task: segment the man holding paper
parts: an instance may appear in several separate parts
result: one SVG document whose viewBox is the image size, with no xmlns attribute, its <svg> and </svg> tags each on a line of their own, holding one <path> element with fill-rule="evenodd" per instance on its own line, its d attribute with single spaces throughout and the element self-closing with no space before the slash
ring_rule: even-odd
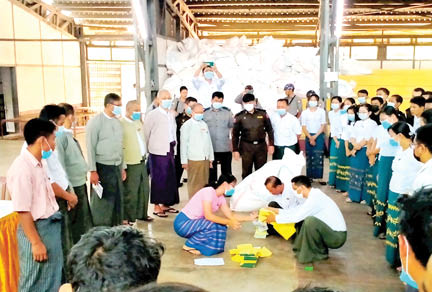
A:
<svg viewBox="0 0 432 292">
<path fill-rule="evenodd" d="M 345 221 L 341 212 L 336 203 L 320 190 L 312 187 L 310 179 L 304 175 L 300 175 L 291 180 L 293 189 L 299 197 L 305 199 L 304 203 L 288 209 L 267 208 L 273 212 L 268 214 L 266 222 L 271 223 L 275 222 L 279 224 L 303 222 L 301 226 L 297 231 L 297 234 L 294 242 L 293 249 L 300 263 L 304 264 L 326 259 L 328 258 L 328 248 L 336 249 L 342 247 L 346 240 L 347 234 Z"/>
</svg>

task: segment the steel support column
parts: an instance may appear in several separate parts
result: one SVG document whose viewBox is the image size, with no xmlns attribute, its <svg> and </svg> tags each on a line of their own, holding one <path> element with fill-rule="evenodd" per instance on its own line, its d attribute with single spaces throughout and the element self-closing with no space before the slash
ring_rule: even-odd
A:
<svg viewBox="0 0 432 292">
<path fill-rule="evenodd" d="M 82 106 L 87 108 L 90 104 L 89 103 L 89 89 L 88 76 L 87 55 L 86 44 L 83 40 L 79 42 L 80 48 L 80 52 L 81 82 L 82 102 Z"/>
<path fill-rule="evenodd" d="M 320 96 L 322 99 L 326 99 L 329 92 L 329 90 L 325 81 L 325 74 L 328 70 L 329 47 L 330 35 L 329 19 L 330 9 L 329 0 L 320 0 Z"/>
</svg>

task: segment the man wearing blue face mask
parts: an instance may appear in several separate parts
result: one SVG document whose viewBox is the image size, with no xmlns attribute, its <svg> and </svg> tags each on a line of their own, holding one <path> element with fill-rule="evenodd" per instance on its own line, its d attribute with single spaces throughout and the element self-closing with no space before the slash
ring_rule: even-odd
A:
<svg viewBox="0 0 432 292">
<path fill-rule="evenodd" d="M 217 164 L 220 163 L 221 167 L 221 175 L 229 175 L 233 172 L 231 168 L 232 160 L 231 144 L 230 133 L 234 122 L 233 115 L 230 109 L 223 106 L 224 96 L 223 92 L 214 92 L 212 96 L 212 106 L 204 110 L 204 116 L 203 120 L 207 123 L 212 141 L 214 152 L 214 159 L 212 167 L 210 170 L 209 183 L 215 182 L 218 178 L 217 171 Z"/>
<path fill-rule="evenodd" d="M 196 71 L 192 80 L 194 86 L 198 92 L 197 100 L 206 108 L 210 107 L 211 103 L 211 97 L 213 92 L 218 91 L 222 91 L 222 88 L 225 83 L 222 74 L 218 70 L 214 63 L 208 64 L 210 63 L 203 63 Z M 203 78 L 199 78 L 200 74 L 202 74 Z"/>
<path fill-rule="evenodd" d="M 176 120 L 177 130 L 176 128 L 177 146 L 177 153 L 175 157 L 175 164 L 177 183 L 178 187 L 182 187 L 184 185 L 181 181 L 182 175 L 184 170 L 181 163 L 180 154 L 180 130 L 184 123 L 189 120 L 192 116 L 192 109 L 193 105 L 197 103 L 197 100 L 193 97 L 187 97 L 184 103 L 184 110 L 181 114 L 177 115 Z"/>
<path fill-rule="evenodd" d="M 124 182 L 124 223 L 132 225 L 136 220 L 151 221 L 154 219 L 147 215 L 149 199 L 149 181 L 146 164 L 147 154 L 143 130 L 143 124 L 141 120 L 141 109 L 140 104 L 135 100 L 127 102 L 126 109 L 126 114 L 121 121 L 123 129 L 123 153 L 126 166 L 126 179 Z"/>
<path fill-rule="evenodd" d="M 367 103 L 368 95 L 368 91 L 364 89 L 362 89 L 357 92 L 357 97 L 359 104 L 365 104 Z"/>
<path fill-rule="evenodd" d="M 426 275 L 426 268 L 428 260 L 432 252 L 432 187 L 426 187 L 416 191 L 412 196 L 403 196 L 398 201 L 400 209 L 400 235 L 398 236 L 399 242 L 399 251 L 402 267 L 402 272 L 400 276 L 401 281 L 405 282 L 407 285 L 406 291 L 417 291 L 421 286 Z"/>
<path fill-rule="evenodd" d="M 181 161 L 183 168 L 187 170 L 188 174 L 188 193 L 190 198 L 199 190 L 207 184 L 209 180 L 209 169 L 213 167 L 214 153 L 211 138 L 207 124 L 203 120 L 204 107 L 198 103 L 192 107 L 192 118 L 190 119 L 182 126 L 180 138 L 181 144 L 180 148 L 181 152 Z"/>
<path fill-rule="evenodd" d="M 121 123 L 118 118 L 121 114 L 121 97 L 113 92 L 105 96 L 104 103 L 104 111 L 90 120 L 86 127 L 86 139 L 88 155 L 87 156 L 90 173 L 90 183 L 95 186 L 99 184 L 104 188 L 101 199 L 92 186 L 91 191 L 91 208 L 94 226 L 113 226 L 121 224 L 123 219 L 123 182 L 126 178 L 126 174 L 123 156 L 123 129 Z"/>
</svg>

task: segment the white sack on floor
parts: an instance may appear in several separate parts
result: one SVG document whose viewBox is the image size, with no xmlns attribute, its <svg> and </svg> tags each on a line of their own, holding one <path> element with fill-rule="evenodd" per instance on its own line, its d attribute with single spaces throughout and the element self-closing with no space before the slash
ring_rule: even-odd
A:
<svg viewBox="0 0 432 292">
<path fill-rule="evenodd" d="M 279 160 L 273 160 L 268 162 L 261 168 L 248 176 L 235 187 L 235 192 L 230 201 L 230 206 L 233 211 L 247 212 L 254 211 L 267 206 L 268 203 L 274 200 L 274 196 L 267 190 L 264 184 L 265 180 L 270 176 L 277 176 L 284 183 L 286 188 L 293 192 L 291 185 L 291 179 L 296 176 L 301 174 L 302 169 L 305 165 L 305 159 L 303 153 L 297 154 L 286 147 L 283 159 Z"/>
</svg>

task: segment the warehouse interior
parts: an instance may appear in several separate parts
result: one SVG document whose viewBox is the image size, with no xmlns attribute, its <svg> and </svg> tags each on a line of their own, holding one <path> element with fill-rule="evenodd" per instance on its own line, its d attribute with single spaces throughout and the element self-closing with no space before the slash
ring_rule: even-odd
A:
<svg viewBox="0 0 432 292">
<path fill-rule="evenodd" d="M 407 101 L 401 106 L 404 110 L 409 107 L 409 99 L 415 87 L 432 88 L 432 3 L 424 0 L 268 0 L 258 1 L 236 0 L 0 0 L 0 181 L 3 186 L 8 168 L 21 149 L 24 124 L 37 116 L 44 105 L 66 102 L 75 106 L 77 119 L 74 133 L 81 145 L 85 145 L 84 129 L 88 121 L 103 110 L 105 94 L 113 92 L 123 97 L 123 108 L 129 100 L 138 100 L 144 110 L 150 105 L 160 89 L 168 88 L 171 92 L 193 71 L 198 63 L 214 57 L 217 50 L 207 56 L 203 54 L 182 67 L 183 73 L 175 71 L 175 57 L 191 46 L 214 48 L 240 45 L 244 48 L 264 48 L 270 52 L 275 44 L 288 52 L 307 52 L 315 74 L 314 85 L 322 98 L 340 94 L 341 83 L 354 94 L 342 97 L 353 97 L 359 89 L 367 89 L 371 94 L 384 85 L 392 92 L 400 94 Z M 151 223 L 139 223 L 138 227 L 157 239 L 162 239 L 165 247 L 159 282 L 183 282 L 196 285 L 210 291 L 261 291 L 265 290 L 288 291 L 306 285 L 330 287 L 342 291 L 394 292 L 405 291 L 397 272 L 389 267 L 381 255 L 385 247 L 382 241 L 374 239 L 370 231 L 370 218 L 365 216 L 367 209 L 360 204 L 349 205 L 330 188 L 324 187 L 345 214 L 350 231 L 348 244 L 333 253 L 334 257 L 313 267 L 312 271 L 297 263 L 290 247 L 285 242 L 273 237 L 263 241 L 252 238 L 255 226 L 244 224 L 242 231 L 230 234 L 226 250 L 233 248 L 238 244 L 251 242 L 271 248 L 273 257 L 262 260 L 256 269 L 243 269 L 231 262 L 229 253 L 222 254 L 226 265 L 218 267 L 200 267 L 193 264 L 193 258 L 181 251 L 181 244 L 172 228 L 172 218 Z M 230 100 L 246 85 L 235 79 L 226 97 Z M 287 80 L 259 92 L 270 95 L 281 92 Z M 353 60 L 359 74 L 352 67 L 341 71 L 342 59 Z M 235 176 L 241 177 L 241 164 L 235 160 L 233 167 Z M 180 191 L 182 207 L 187 201 L 186 189 Z M 247 71 L 258 79 L 262 78 L 253 67 Z M 230 76 L 232 68 L 227 65 L 220 70 Z M 336 79 L 329 79 L 330 73 L 337 73 Z"/>
</svg>

